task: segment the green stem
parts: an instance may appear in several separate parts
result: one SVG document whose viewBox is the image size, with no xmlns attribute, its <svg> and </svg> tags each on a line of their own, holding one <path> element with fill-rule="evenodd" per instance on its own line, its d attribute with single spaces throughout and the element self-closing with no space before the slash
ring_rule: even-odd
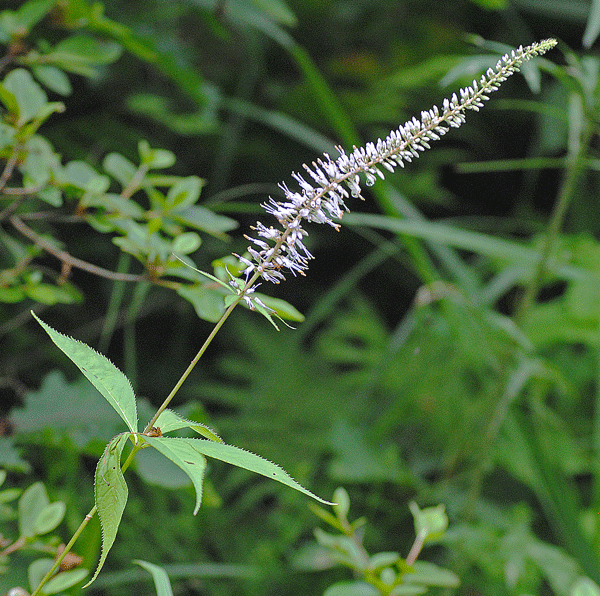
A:
<svg viewBox="0 0 600 596">
<path fill-rule="evenodd" d="M 196 355 L 182 375 L 176 384 L 145 428 L 143 433 L 147 433 L 155 424 L 161 413 L 165 410 L 196 365 L 220 329 L 232 312 L 242 298 L 243 292 L 238 297 L 238 299 L 230 305 L 215 326 Z M 248 283 L 245 287 L 250 287 Z"/>
<path fill-rule="evenodd" d="M 43 587 L 52 576 L 64 558 L 71 550 L 73 546 L 89 522 L 93 517 L 97 510 L 96 504 L 86 516 L 66 546 L 62 553 L 58 556 L 53 565 L 42 579 L 36 589 L 32 592 L 31 596 L 37 596 Z"/>
<path fill-rule="evenodd" d="M 220 329 L 244 295 L 244 290 L 250 287 L 253 280 L 251 279 L 239 296 L 237 300 L 230 305 L 215 326 L 194 358 L 191 362 L 167 397 L 161 405 L 144 430 L 143 434 L 147 433 L 154 425 L 161 414 L 167 407 L 175 395 L 187 378 Z M 63 551 L 57 559 L 31 595 L 32 596 L 37 596 L 43 587 L 52 576 L 57 569 L 64 558 L 71 550 L 73 546 L 89 522 L 97 512 L 97 506 L 95 505 L 86 516 L 68 543 Z M 121 468 L 123 473 L 128 469 L 138 451 L 142 448 L 142 443 L 136 443 Z"/>
</svg>

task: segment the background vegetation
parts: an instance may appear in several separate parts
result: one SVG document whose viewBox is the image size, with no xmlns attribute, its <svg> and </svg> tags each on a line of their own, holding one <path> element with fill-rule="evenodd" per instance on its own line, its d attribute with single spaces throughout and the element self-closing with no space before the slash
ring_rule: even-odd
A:
<svg viewBox="0 0 600 596">
<path fill-rule="evenodd" d="M 205 288 L 190 296 L 174 290 L 161 256 L 184 230 L 199 232 L 203 244 L 186 251 L 203 271 L 228 254 L 245 251 L 244 231 L 263 215 L 260 203 L 280 192 L 276 184 L 337 143 L 347 148 L 378 137 L 467 84 L 509 48 L 548 37 L 560 39 L 558 50 L 507 82 L 486 107 L 413 164 L 372 188 L 364 203 L 355 203 L 342 231 L 310 229 L 310 250 L 316 257 L 307 276 L 260 290 L 294 305 L 307 319 L 277 332 L 256 314 L 238 309 L 178 395 L 174 410 L 215 427 L 225 440 L 277 462 L 312 491 L 327 498 L 342 484 L 351 496 L 351 518 L 367 517 L 364 541 L 368 551 L 397 551 L 406 557 L 415 536 L 408 504 L 445 505 L 451 525 L 443 540 L 422 555 L 459 575 L 459 594 L 570 594 L 580 575 L 600 583 L 600 256 L 596 133 L 599 120 L 598 57 L 593 45 L 600 11 L 596 2 L 515 0 L 335 0 L 107 1 L 92 8 L 82 0 L 60 0 L 17 39 L 4 19 L 2 78 L 17 66 L 31 67 L 51 101 L 63 102 L 67 110 L 50 114 L 39 130 L 60 157 L 64 176 L 51 182 L 61 193 L 20 200 L 0 194 L 0 405 L 3 414 L 0 465 L 9 473 L 4 487 L 25 489 L 38 479 L 45 483 L 51 500 L 66 502 L 66 517 L 54 534 L 67 541 L 93 503 L 92 475 L 105 443 L 117 430 L 115 417 L 30 318 L 32 308 L 54 327 L 95 347 L 123 369 L 147 402 L 143 423 L 163 400 L 213 327 L 216 294 Z M 129 474 L 130 499 L 118 540 L 91 594 L 153 593 L 148 574 L 131 566 L 133 558 L 164 565 L 178 594 L 317 595 L 351 573 L 337 565 L 312 535 L 320 520 L 308 509 L 306 497 L 235 468 L 211 464 L 200 514 L 193 518 L 194 491 L 176 471 L 146 457 Z M 140 161 L 140 140 L 177 157 L 151 184 L 169 189 L 183 180 L 203 182 L 198 204 L 208 209 L 195 219 L 151 217 L 152 199 L 142 198 L 144 230 L 160 233 L 161 246 L 136 245 L 135 229 L 116 225 L 106 204 L 85 203 L 91 171 L 109 176 L 111 193 L 121 193 Z M 70 48 L 80 62 L 46 62 L 69 73 L 66 79 L 22 61 L 32 47 L 47 56 L 73 34 L 98 40 L 92 51 Z M 14 215 L 76 259 L 138 278 L 135 282 L 97 275 L 35 248 L 11 220 Z M 0 580 L 1 593 L 23 580 L 34 553 L 13 553 Z M 76 549 L 90 569 L 99 555 L 100 529 L 93 523 Z M 35 167 L 18 164 L 6 187 L 35 186 Z M 3 538 L 14 538 L 12 512 L 1 509 Z M 12 145 L 0 146 L 0 165 L 6 173 Z M 2 8 L 17 10 L 23 3 L 8 0 Z"/>
</svg>

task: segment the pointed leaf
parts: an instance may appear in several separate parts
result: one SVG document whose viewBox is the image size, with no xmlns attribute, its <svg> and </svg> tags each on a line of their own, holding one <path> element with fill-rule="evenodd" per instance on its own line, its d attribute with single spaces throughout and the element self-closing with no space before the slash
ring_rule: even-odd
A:
<svg viewBox="0 0 600 596">
<path fill-rule="evenodd" d="M 184 471 L 192 481 L 196 492 L 196 504 L 193 512 L 195 516 L 200 508 L 202 497 L 202 488 L 204 475 L 206 468 L 206 460 L 200 451 L 194 448 L 194 443 L 188 443 L 189 440 L 170 437 L 149 437 L 144 437 L 147 442 Z M 195 443 L 199 440 L 191 440 Z"/>
<path fill-rule="evenodd" d="M 113 438 L 108 444 L 97 466 L 95 474 L 95 500 L 102 531 L 102 551 L 97 568 L 92 578 L 84 587 L 89 586 L 95 579 L 99 573 L 114 542 L 125 506 L 127 501 L 128 493 L 127 485 L 121 470 L 121 455 L 124 447 L 131 433 L 123 433 Z"/>
<path fill-rule="evenodd" d="M 155 426 L 159 427 L 164 435 L 167 432 L 184 428 L 189 428 L 206 438 L 218 442 L 223 443 L 222 439 L 207 426 L 198 422 L 184 418 L 172 410 L 166 409 L 160 415 L 156 422 Z"/>
<path fill-rule="evenodd" d="M 173 438 L 169 437 L 154 438 L 144 437 L 152 444 L 157 441 L 166 442 L 170 446 L 178 445 L 181 450 L 191 448 L 192 452 L 208 456 L 256 473 L 277 481 L 307 495 L 324 504 L 333 505 L 330 502 L 322 499 L 303 487 L 290 476 L 279 466 L 255 454 L 231 445 L 200 439 Z M 190 447 L 182 447 L 183 443 Z"/>
<path fill-rule="evenodd" d="M 49 335 L 54 343 L 69 357 L 118 413 L 132 432 L 137 432 L 137 412 L 135 396 L 130 383 L 126 376 L 105 357 L 83 343 L 60 333 L 54 330 L 40 319 L 32 312 L 33 317 L 39 322 Z"/>
<path fill-rule="evenodd" d="M 153 577 L 154 582 L 157 594 L 157 596 L 173 596 L 173 594 L 169 578 L 167 572 L 161 567 L 142 560 L 134 560 L 133 562 L 148 571 Z"/>
</svg>

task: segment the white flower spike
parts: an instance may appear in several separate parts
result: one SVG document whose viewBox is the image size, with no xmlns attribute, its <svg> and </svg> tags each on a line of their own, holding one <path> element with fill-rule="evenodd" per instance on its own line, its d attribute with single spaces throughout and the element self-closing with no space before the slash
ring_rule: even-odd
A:
<svg viewBox="0 0 600 596">
<path fill-rule="evenodd" d="M 339 226 L 332 218 L 339 219 L 348 209 L 343 201 L 350 196 L 361 198 L 361 173 L 365 176 L 367 186 L 373 185 L 378 178 L 385 178 L 380 166 L 391 172 L 418 157 L 421 152 L 430 148 L 430 142 L 438 140 L 452 128 L 457 128 L 464 123 L 466 110 L 479 110 L 489 98 L 490 93 L 497 90 L 502 82 L 519 70 L 522 63 L 551 49 L 558 43 L 555 39 L 549 39 L 524 47 L 520 47 L 503 56 L 497 63 L 495 69 L 489 68 L 479 81 L 474 80 L 471 86 L 461 89 L 459 93 L 443 101 L 441 113 L 437 106 L 421 113 L 421 119 L 413 118 L 389 134 L 385 139 L 367 143 L 365 147 L 355 148 L 348 154 L 340 147 L 336 147 L 340 155 L 334 160 L 326 153 L 309 166 L 303 165 L 313 182 L 308 182 L 301 174 L 293 173 L 293 177 L 300 187 L 300 191 L 291 191 L 284 182 L 279 185 L 285 196 L 285 201 L 277 201 L 271 198 L 263 206 L 266 212 L 274 216 L 280 224 L 281 229 L 266 226 L 259 221 L 252 229 L 262 240 L 245 236 L 255 245 L 247 248 L 252 260 L 236 255 L 245 266 L 246 287 L 241 291 L 245 296 L 254 292 L 256 286 L 251 285 L 259 278 L 278 284 L 285 279 L 283 270 L 303 275 L 312 256 L 303 243 L 303 238 L 308 234 L 301 225 L 302 221 L 328 224 L 338 230 Z"/>
</svg>

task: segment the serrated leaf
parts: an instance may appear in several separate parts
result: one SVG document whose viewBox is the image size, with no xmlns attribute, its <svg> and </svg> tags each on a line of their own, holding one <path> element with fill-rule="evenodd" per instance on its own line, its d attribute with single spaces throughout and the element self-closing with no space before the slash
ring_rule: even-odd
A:
<svg viewBox="0 0 600 596">
<path fill-rule="evenodd" d="M 157 441 L 171 445 L 185 445 L 190 447 L 179 447 L 183 449 L 191 448 L 195 453 L 210 457 L 270 478 L 311 497 L 324 504 L 332 505 L 333 503 L 322 499 L 303 487 L 289 475 L 279 466 L 255 454 L 234 446 L 203 439 L 196 439 L 165 437 L 156 438 L 144 437 L 152 444 Z"/>
<path fill-rule="evenodd" d="M 155 424 L 164 433 L 185 428 L 189 428 L 206 438 L 218 442 L 223 443 L 222 439 L 207 426 L 198 422 L 184 418 L 172 410 L 166 409 L 160 415 Z"/>
<path fill-rule="evenodd" d="M 196 515 L 200 507 L 202 499 L 202 488 L 205 470 L 206 470 L 206 460 L 200 451 L 195 449 L 194 445 L 189 443 L 184 439 L 179 439 L 171 437 L 147 437 L 146 435 L 145 439 L 148 443 L 183 470 L 191 480 L 194 486 L 196 493 L 196 503 L 193 513 Z"/>
<path fill-rule="evenodd" d="M 126 376 L 105 357 L 83 343 L 60 333 L 54 330 L 40 319 L 32 311 L 32 316 L 39 322 L 49 335 L 52 340 L 76 365 L 122 418 L 132 432 L 137 432 L 137 410 L 135 396 L 130 383 Z"/>
<path fill-rule="evenodd" d="M 167 572 L 161 567 L 142 560 L 134 560 L 133 562 L 143 568 L 151 574 L 153 578 L 157 594 L 157 596 L 173 596 L 173 594 L 169 578 Z"/>
<path fill-rule="evenodd" d="M 18 519 L 20 536 L 31 537 L 35 535 L 35 523 L 41 511 L 50 504 L 44 485 L 40 482 L 36 482 L 26 489 L 19 500 L 18 507 L 19 521 Z"/>
<path fill-rule="evenodd" d="M 65 502 L 60 501 L 49 504 L 40 511 L 35 521 L 33 528 L 35 535 L 43 535 L 55 529 L 60 523 L 65 515 L 66 509 Z"/>
<path fill-rule="evenodd" d="M 124 447 L 131 434 L 123 433 L 113 438 L 108 444 L 96 468 L 95 477 L 95 500 L 102 531 L 102 552 L 95 572 L 93 576 L 84 588 L 90 585 L 98 575 L 114 542 L 128 497 L 128 489 L 121 468 L 121 455 Z"/>
</svg>

